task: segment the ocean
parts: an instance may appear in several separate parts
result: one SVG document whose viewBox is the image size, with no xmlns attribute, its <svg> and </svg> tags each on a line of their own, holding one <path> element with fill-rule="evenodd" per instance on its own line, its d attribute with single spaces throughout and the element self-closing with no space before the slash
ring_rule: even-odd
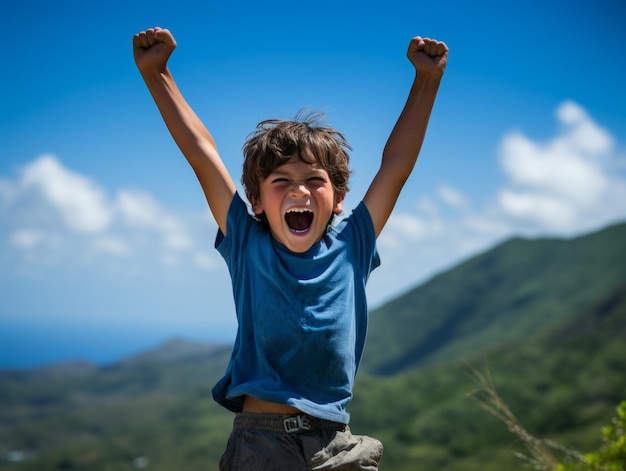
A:
<svg viewBox="0 0 626 471">
<path fill-rule="evenodd" d="M 81 361 L 101 365 L 107 365 L 136 354 L 153 349 L 172 338 L 177 337 L 195 341 L 222 343 L 228 340 L 228 334 L 223 332 L 217 337 L 213 331 L 213 338 L 198 338 L 198 330 L 194 329 L 193 333 L 176 331 L 162 326 L 158 327 L 106 325 L 91 325 L 87 323 L 56 322 L 38 323 L 0 319 L 0 369 L 26 369 L 53 364 L 74 361 Z"/>
</svg>

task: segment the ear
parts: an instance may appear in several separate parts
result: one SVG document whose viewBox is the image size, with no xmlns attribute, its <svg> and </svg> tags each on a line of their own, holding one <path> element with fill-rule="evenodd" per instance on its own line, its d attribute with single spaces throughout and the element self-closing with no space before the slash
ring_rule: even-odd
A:
<svg viewBox="0 0 626 471">
<path fill-rule="evenodd" d="M 342 210 L 343 205 L 343 201 L 345 197 L 345 194 L 337 194 L 335 198 L 335 205 L 333 209 L 333 213 L 337 215 L 341 213 L 343 209 Z"/>
<path fill-rule="evenodd" d="M 255 215 L 259 216 L 260 215 L 264 212 L 263 207 L 258 198 L 253 198 L 248 195 L 248 200 L 250 201 L 251 207 Z"/>
</svg>

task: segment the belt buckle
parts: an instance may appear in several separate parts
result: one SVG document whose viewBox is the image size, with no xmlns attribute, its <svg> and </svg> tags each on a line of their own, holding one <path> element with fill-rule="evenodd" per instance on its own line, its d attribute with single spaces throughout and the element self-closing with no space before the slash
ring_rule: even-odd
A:
<svg viewBox="0 0 626 471">
<path fill-rule="evenodd" d="M 300 415 L 288 417 L 283 420 L 283 427 L 286 433 L 296 433 L 302 431 L 310 430 L 311 428 L 307 415 Z"/>
</svg>

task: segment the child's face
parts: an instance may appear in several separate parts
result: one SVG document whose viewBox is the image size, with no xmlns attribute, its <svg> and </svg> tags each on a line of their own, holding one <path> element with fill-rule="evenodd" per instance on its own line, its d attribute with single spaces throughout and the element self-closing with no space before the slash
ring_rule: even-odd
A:
<svg viewBox="0 0 626 471">
<path fill-rule="evenodd" d="M 272 236 L 292 252 L 301 253 L 306 251 L 323 237 L 332 215 L 341 212 L 343 198 L 336 195 L 327 171 L 317 164 L 304 162 L 295 154 L 287 162 L 276 169 L 260 184 L 259 200 L 253 202 L 253 211 L 258 215 L 265 213 Z M 305 150 L 305 159 L 310 162 L 316 162 L 309 150 Z"/>
</svg>

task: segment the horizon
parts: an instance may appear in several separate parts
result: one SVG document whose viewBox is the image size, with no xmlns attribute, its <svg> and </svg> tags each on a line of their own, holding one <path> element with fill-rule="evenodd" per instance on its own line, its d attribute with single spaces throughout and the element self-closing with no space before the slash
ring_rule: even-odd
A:
<svg viewBox="0 0 626 471">
<path fill-rule="evenodd" d="M 194 175 L 171 139 L 133 63 L 131 41 L 135 32 L 157 25 L 170 29 L 179 44 L 169 63 L 180 89 L 215 137 L 222 157 L 236 182 L 241 173 L 241 146 L 259 121 L 270 118 L 289 118 L 306 105 L 325 112 L 331 124 L 346 135 L 351 145 L 352 188 L 345 201 L 346 212 L 357 205 L 377 169 L 384 144 L 402 108 L 412 80 L 412 67 L 404 56 L 410 38 L 418 34 L 445 41 L 451 53 L 419 160 L 378 243 L 382 264 L 369 278 L 369 308 L 377 307 L 477 253 L 512 237 L 572 237 L 626 220 L 626 97 L 620 77 L 626 76 L 626 34 L 620 22 L 626 10 L 619 2 L 526 2 L 521 6 L 492 1 L 425 6 L 407 2 L 318 2 L 315 6 L 276 2 L 272 8 L 255 3 L 153 2 L 148 9 L 116 0 L 100 6 L 72 0 L 60 6 L 38 0 L 29 4 L 13 3 L 0 7 L 5 33 L 12 43 L 5 51 L 0 102 L 0 338 L 0 366 L 36 355 L 51 359 L 98 350 L 100 358 L 158 344 L 168 337 L 233 341 L 236 328 L 230 282 L 224 263 L 213 247 L 216 229 Z M 120 350 L 108 341 L 119 336 Z"/>
<path fill-rule="evenodd" d="M 142 354 L 153 352 L 174 341 L 182 341 L 186 343 L 199 343 L 204 345 L 231 346 L 234 341 L 226 330 L 222 335 L 212 338 L 200 337 L 189 334 L 179 334 L 168 331 L 154 332 L 139 342 L 131 329 L 118 332 L 117 336 L 112 332 L 105 333 L 101 331 L 93 332 L 81 325 L 73 325 L 68 333 L 66 326 L 43 325 L 35 329 L 42 332 L 34 337 L 63 333 L 60 338 L 56 338 L 51 342 L 26 350 L 23 345 L 24 335 L 20 325 L 14 325 L 4 323 L 4 328 L 0 335 L 0 371 L 28 370 L 77 363 L 85 363 L 100 367 L 106 367 Z M 468 258 L 461 260 L 455 265 L 435 274 L 430 278 L 419 283 L 396 296 L 403 296 L 425 285 L 433 278 L 455 269 L 469 259 L 494 250 L 514 238 L 512 237 L 496 244 L 486 250 L 470 254 Z M 577 238 L 600 232 L 619 225 L 626 225 L 626 220 L 617 222 L 587 233 L 580 234 Z M 392 302 L 397 298 L 390 298 L 374 309 L 382 308 L 388 303 Z M 524 239 L 534 241 L 545 237 L 524 237 Z M 109 334 L 115 339 L 115 345 L 111 346 Z M 557 237 L 558 240 L 567 241 L 569 237 Z M 78 341 L 71 342 L 72 337 Z"/>
</svg>

